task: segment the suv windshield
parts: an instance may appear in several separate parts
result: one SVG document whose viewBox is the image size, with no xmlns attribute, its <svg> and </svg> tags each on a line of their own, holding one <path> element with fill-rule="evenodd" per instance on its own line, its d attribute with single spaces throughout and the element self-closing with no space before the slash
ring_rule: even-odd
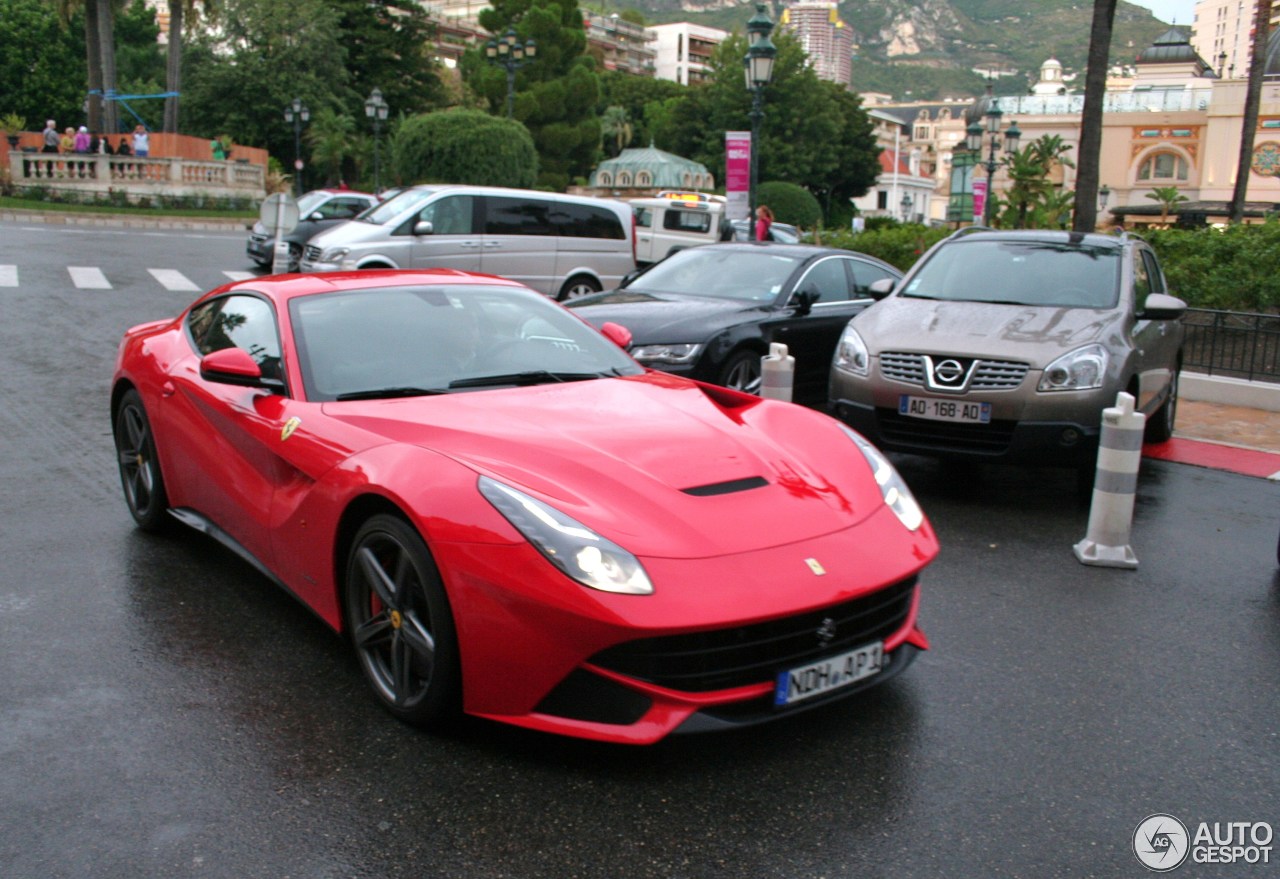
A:
<svg viewBox="0 0 1280 879">
<path fill-rule="evenodd" d="M 635 290 L 689 294 L 716 298 L 745 300 L 757 302 L 773 302 L 800 261 L 797 257 L 772 252 L 766 248 L 750 249 L 710 245 L 678 252 L 652 267 L 627 287 Z"/>
<path fill-rule="evenodd" d="M 983 302 L 1022 305 L 1088 308 L 1112 308 L 1117 304 L 1122 249 L 1113 245 L 1087 245 L 1078 243 L 1024 240 L 982 240 L 971 238 L 942 245 L 909 281 L 902 294 L 908 297 L 955 301 Z"/>
</svg>

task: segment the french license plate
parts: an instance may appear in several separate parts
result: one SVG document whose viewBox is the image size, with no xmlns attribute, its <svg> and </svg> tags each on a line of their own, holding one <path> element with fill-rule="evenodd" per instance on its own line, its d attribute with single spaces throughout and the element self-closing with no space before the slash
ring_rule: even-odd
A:
<svg viewBox="0 0 1280 879">
<path fill-rule="evenodd" d="M 882 642 L 876 642 L 856 649 L 803 666 L 780 672 L 776 680 L 774 704 L 778 706 L 789 705 L 831 692 L 879 673 L 886 664 Z"/>
<path fill-rule="evenodd" d="M 986 402 L 969 402 L 904 395 L 900 395 L 899 412 L 904 416 L 933 420 L 988 424 L 991 419 L 991 404 Z"/>
</svg>

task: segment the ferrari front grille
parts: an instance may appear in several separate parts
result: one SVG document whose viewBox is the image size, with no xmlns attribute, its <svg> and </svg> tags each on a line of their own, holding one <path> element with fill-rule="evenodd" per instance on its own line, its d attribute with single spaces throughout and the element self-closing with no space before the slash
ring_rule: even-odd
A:
<svg viewBox="0 0 1280 879">
<path fill-rule="evenodd" d="M 885 639 L 905 626 L 910 614 L 917 581 L 912 577 L 865 596 L 811 612 L 750 625 L 680 635 L 649 638 L 619 644 L 595 655 L 589 661 L 596 666 L 675 690 L 701 692 L 731 688 L 770 680 L 780 671 L 871 642 Z"/>
</svg>

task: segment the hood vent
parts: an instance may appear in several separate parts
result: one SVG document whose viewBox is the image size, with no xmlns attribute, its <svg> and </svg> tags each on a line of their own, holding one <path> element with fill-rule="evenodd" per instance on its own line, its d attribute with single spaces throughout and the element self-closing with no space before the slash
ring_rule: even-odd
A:
<svg viewBox="0 0 1280 879">
<path fill-rule="evenodd" d="M 702 497 L 729 494 L 767 486 L 768 482 L 763 477 L 752 477 L 711 484 L 683 489 L 684 493 L 693 496 Z"/>
</svg>

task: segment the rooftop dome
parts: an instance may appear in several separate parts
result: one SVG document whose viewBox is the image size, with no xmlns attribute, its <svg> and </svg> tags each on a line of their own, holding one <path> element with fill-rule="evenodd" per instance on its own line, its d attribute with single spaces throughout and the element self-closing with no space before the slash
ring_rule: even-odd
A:
<svg viewBox="0 0 1280 879">
<path fill-rule="evenodd" d="M 1166 63 L 1193 63 L 1198 61 L 1203 64 L 1197 53 L 1190 43 L 1188 33 L 1181 28 L 1173 27 L 1155 40 L 1153 44 L 1137 56 L 1136 63 L 1141 64 Z"/>
</svg>

